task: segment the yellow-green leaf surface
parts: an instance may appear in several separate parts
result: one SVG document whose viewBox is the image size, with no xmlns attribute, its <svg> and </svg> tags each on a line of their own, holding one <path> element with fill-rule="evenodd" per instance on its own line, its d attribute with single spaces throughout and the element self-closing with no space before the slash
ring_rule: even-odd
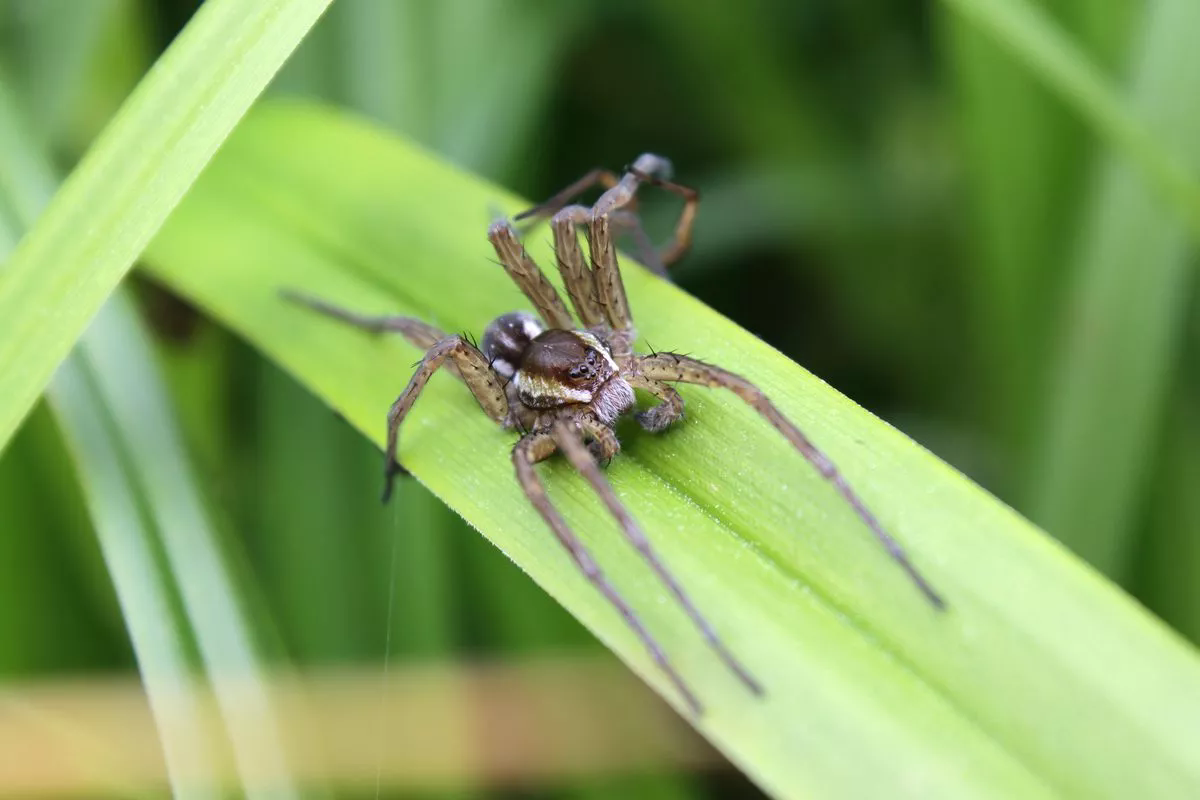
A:
<svg viewBox="0 0 1200 800">
<path fill-rule="evenodd" d="M 0 374 L 5 389 L 0 397 L 0 449 L 6 443 L 87 324 L 224 139 L 331 0 L 211 0 L 202 7 L 143 80 L 93 145 L 7 263 L 0 285 Z M 9 184 L 8 176 L 0 172 L 0 187 Z"/>
<path fill-rule="evenodd" d="M 732 367 L 757 382 L 827 451 L 950 603 L 945 614 L 931 609 L 839 497 L 769 426 L 729 395 L 686 387 L 687 420 L 660 437 L 623 426 L 624 449 L 607 475 L 716 626 L 768 688 L 764 699 L 755 699 L 729 676 L 576 476 L 560 459 L 541 468 L 553 497 L 709 707 L 697 726 L 763 787 L 781 796 L 996 797 L 1162 797 L 1200 794 L 1200 663 L 1187 645 L 1035 528 L 942 462 L 760 341 L 669 284 L 627 264 L 627 289 L 645 341 Z M 315 107 L 286 105 L 259 109 L 239 128 L 149 249 L 149 270 L 281 363 L 376 442 L 382 442 L 386 409 L 406 382 L 420 353 L 400 339 L 376 338 L 280 301 L 280 287 L 299 288 L 362 311 L 416 314 L 449 330 L 479 332 L 496 314 L 528 305 L 491 258 L 484 232 L 493 206 L 515 211 L 524 203 L 366 124 Z M 492 426 L 451 375 L 436 376 L 402 430 L 401 459 L 416 476 L 506 553 L 678 706 L 683 707 L 630 632 L 577 571 L 517 488 L 508 456 L 515 435 Z M 550 265 L 544 231 L 529 237 L 535 257 Z M 354 529 L 329 530 L 348 547 L 356 546 Z M 362 502 L 377 502 L 378 484 L 362 487 Z"/>
</svg>

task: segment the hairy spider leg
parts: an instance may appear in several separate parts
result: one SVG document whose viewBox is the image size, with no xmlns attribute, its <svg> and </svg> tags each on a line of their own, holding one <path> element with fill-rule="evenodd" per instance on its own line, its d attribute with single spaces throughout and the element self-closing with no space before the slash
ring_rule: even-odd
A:
<svg viewBox="0 0 1200 800">
<path fill-rule="evenodd" d="M 524 248 L 511 224 L 506 220 L 498 220 L 489 227 L 488 236 L 504 269 L 530 301 L 549 328 L 570 330 L 575 327 L 573 319 L 556 290 Z"/>
<path fill-rule="evenodd" d="M 679 392 L 666 383 L 636 374 L 636 363 L 633 369 L 623 370 L 631 375 L 625 379 L 634 389 L 643 389 L 657 398 L 660 402 L 649 408 L 634 415 L 637 422 L 647 431 L 655 433 L 663 431 L 677 420 L 684 416 L 684 401 Z"/>
<path fill-rule="evenodd" d="M 779 431 L 824 478 L 832 484 L 885 548 L 893 560 L 899 564 L 935 608 L 945 609 L 945 602 L 916 568 L 901 545 L 887 532 L 829 458 L 821 451 L 753 384 L 741 377 L 718 367 L 688 357 L 667 353 L 637 357 L 635 364 L 635 375 L 654 380 L 694 384 L 715 388 L 729 389 L 757 411 Z"/>
<path fill-rule="evenodd" d="M 665 276 L 667 267 L 680 259 L 691 247 L 693 228 L 700 195 L 696 190 L 671 181 L 672 166 L 668 159 L 651 153 L 641 154 L 620 178 L 612 171 L 600 168 L 594 169 L 546 201 L 515 216 L 516 221 L 553 215 L 580 195 L 597 184 L 608 190 L 596 204 L 597 209 L 604 203 L 603 213 L 613 214 L 613 222 L 618 228 L 631 231 L 637 241 L 639 258 L 656 273 Z M 632 213 L 616 214 L 618 210 L 635 205 L 637 192 L 642 183 L 648 183 L 683 197 L 684 204 L 671 241 L 659 252 L 650 241 L 638 216 Z"/>
<path fill-rule="evenodd" d="M 619 440 L 615 432 L 612 428 L 601 423 L 595 418 L 587 417 L 583 423 L 586 433 L 592 438 L 587 444 L 587 448 L 594 460 L 599 464 L 606 467 L 619 452 L 621 448 Z"/>
<path fill-rule="evenodd" d="M 612 171 L 604 168 L 595 168 L 545 201 L 516 215 L 513 219 L 519 221 L 544 217 L 553 215 L 570 203 L 579 195 L 598 184 L 606 189 L 610 189 L 618 184 L 620 177 Z"/>
<path fill-rule="evenodd" d="M 658 258 L 665 267 L 675 263 L 689 251 L 692 245 L 692 233 L 699 202 L 699 191 L 693 188 L 669 180 L 670 168 L 668 161 L 665 169 L 653 159 L 659 158 L 646 153 L 630 168 L 630 173 L 637 176 L 640 180 L 677 195 L 683 199 L 684 205 L 678 218 L 671 242 L 658 253 Z M 606 199 L 602 196 L 597 206 Z M 619 190 L 619 185 L 616 190 L 610 191 L 609 194 Z M 613 201 L 621 200 L 618 195 Z"/>
<path fill-rule="evenodd" d="M 417 318 L 400 315 L 368 315 L 342 308 L 315 297 L 291 289 L 282 289 L 279 294 L 285 299 L 342 322 L 376 334 L 385 333 L 399 333 L 410 343 L 423 350 L 427 350 L 439 341 L 449 336 L 446 332 Z M 448 363 L 443 366 L 456 377 L 463 379 L 455 363 Z"/>
<path fill-rule="evenodd" d="M 647 183 L 680 196 L 685 203 L 676 224 L 671 242 L 658 254 L 659 261 L 666 267 L 679 260 L 691 248 L 692 234 L 700 194 L 694 189 L 671 181 L 672 166 L 669 160 L 651 153 L 645 153 L 638 157 L 618 183 L 599 198 L 593 208 L 595 215 L 607 215 L 632 204 L 641 185 Z"/>
<path fill-rule="evenodd" d="M 367 315 L 342 308 L 310 295 L 290 289 L 282 289 L 279 295 L 287 300 L 356 327 L 376 333 L 395 332 L 402 334 L 409 342 L 425 351 L 441 339 L 445 338 L 447 334 L 439 329 L 416 318 L 399 315 Z"/>
<path fill-rule="evenodd" d="M 389 409 L 385 461 L 383 502 L 387 502 L 391 494 L 395 476 L 403 471 L 397 460 L 398 439 L 400 425 L 431 376 L 449 358 L 485 413 L 497 424 L 505 425 L 509 410 L 504 379 L 494 371 L 483 353 L 456 333 L 439 340 L 425 354 L 406 387 Z"/>
<path fill-rule="evenodd" d="M 669 660 L 660 645 L 644 626 L 640 618 L 609 581 L 593 558 L 548 498 L 545 489 L 534 468 L 534 464 L 550 457 L 558 448 L 554 435 L 546 431 L 528 434 L 518 441 L 513 450 L 512 457 L 518 481 L 528 499 L 551 529 L 588 580 L 600 591 L 646 648 L 657 665 L 668 678 L 695 714 L 702 714 L 702 708 L 695 694 L 690 690 Z"/>
<path fill-rule="evenodd" d="M 756 695 L 762 695 L 762 686 L 736 658 L 720 638 L 712 626 L 696 607 L 681 585 L 660 559 L 644 532 L 618 498 L 575 428 L 569 423 L 559 419 L 555 424 L 552 432 L 556 443 L 574 467 L 588 482 L 618 523 L 625 537 L 668 589 L 714 651 L 734 674 Z M 594 420 L 585 420 L 581 423 L 588 434 L 595 436 L 602 430 L 611 434 L 611 429 Z"/>
<path fill-rule="evenodd" d="M 597 215 L 594 210 L 589 225 L 589 235 L 590 255 L 598 302 L 603 310 L 611 328 L 628 334 L 629 346 L 634 338 L 634 325 L 618 263 L 617 254 L 612 236 L 610 218 L 605 215 Z M 627 349 L 614 349 L 613 356 L 624 356 L 628 354 Z"/>
<path fill-rule="evenodd" d="M 563 208 L 555 214 L 551 221 L 556 261 L 566 289 L 578 316 L 585 327 L 590 328 L 606 324 L 604 311 L 599 302 L 595 281 L 590 267 L 585 260 L 578 238 L 578 224 L 586 225 L 590 222 L 591 209 L 583 206 L 574 205 Z"/>
<path fill-rule="evenodd" d="M 621 209 L 610 213 L 609 217 L 615 229 L 619 232 L 628 232 L 633 239 L 634 251 L 638 262 L 660 277 L 670 280 L 666 265 L 663 261 L 660 254 L 642 224 L 640 216 L 634 211 L 627 209 Z"/>
</svg>

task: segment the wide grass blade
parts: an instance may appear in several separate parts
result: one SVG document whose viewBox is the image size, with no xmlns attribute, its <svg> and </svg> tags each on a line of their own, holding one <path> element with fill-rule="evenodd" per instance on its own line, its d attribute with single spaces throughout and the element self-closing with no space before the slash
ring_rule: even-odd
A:
<svg viewBox="0 0 1200 800">
<path fill-rule="evenodd" d="M 4 391 L 0 398 L 0 448 L 7 441 L 84 328 L 238 120 L 327 5 L 330 0 L 212 0 L 204 5 L 127 101 L 14 254 L 0 282 L 0 373 L 4 378 Z"/>
<path fill-rule="evenodd" d="M 551 495 L 660 638 L 709 707 L 695 724 L 766 789 L 789 796 L 867 794 L 898 796 L 1187 795 L 1200 790 L 1200 769 L 1191 746 L 1200 734 L 1200 667 L 1191 648 L 1033 527 L 908 439 L 862 410 L 768 346 L 666 283 L 630 265 L 626 282 L 645 340 L 732 366 L 760 384 L 828 452 L 951 603 L 946 614 L 933 611 L 881 551 L 841 499 L 757 416 L 727 395 L 685 388 L 690 414 L 677 429 L 659 438 L 624 428 L 625 449 L 607 475 L 725 637 L 768 687 L 765 699 L 754 699 L 725 672 L 569 468 L 557 461 L 544 467 Z M 522 203 L 365 125 L 316 108 L 285 106 L 258 111 L 235 135 L 147 253 L 153 273 L 261 347 L 379 444 L 386 410 L 420 354 L 402 341 L 366 335 L 279 300 L 281 286 L 301 288 L 355 308 L 416 314 L 449 330 L 479 331 L 496 314 L 526 304 L 489 257 L 484 232 L 492 205 L 516 210 Z M 514 484 L 508 454 L 514 436 L 493 427 L 452 377 L 438 376 L 405 426 L 400 457 L 416 476 L 494 542 L 673 702 L 679 703 L 628 630 L 572 566 Z M 535 256 L 549 265 L 542 234 L 532 235 Z"/>
</svg>

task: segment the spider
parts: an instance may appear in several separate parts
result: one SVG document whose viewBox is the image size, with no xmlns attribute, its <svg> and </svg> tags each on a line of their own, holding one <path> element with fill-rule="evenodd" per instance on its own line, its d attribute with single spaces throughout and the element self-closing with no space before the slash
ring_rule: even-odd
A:
<svg viewBox="0 0 1200 800">
<path fill-rule="evenodd" d="M 396 459 L 400 426 L 432 374 L 443 365 L 465 383 L 485 413 L 497 424 L 522 434 L 511 451 L 516 477 L 525 495 L 568 552 L 579 569 L 617 611 L 695 714 L 703 711 L 700 702 L 641 619 L 612 584 L 549 499 L 533 466 L 560 451 L 595 491 L 629 541 L 681 606 L 715 653 L 753 694 L 762 695 L 763 687 L 732 653 L 655 551 L 648 537 L 614 492 L 600 469 L 620 451 L 614 427 L 619 417 L 631 412 L 643 429 L 660 434 L 684 415 L 684 400 L 671 384 L 683 383 L 730 390 L 762 415 L 841 495 L 935 608 L 944 608 L 943 601 L 828 458 L 750 381 L 718 366 L 673 353 L 637 354 L 633 348 L 636 335 L 613 244 L 614 228 L 642 232 L 631 206 L 641 185 L 653 185 L 682 196 L 685 204 L 670 244 L 652 258 L 661 273 L 688 250 L 698 197 L 697 191 L 671 181 L 671 163 L 658 155 L 642 154 L 621 176 L 603 169 L 594 170 L 546 202 L 519 215 L 514 220 L 550 216 L 557 264 L 580 325 L 576 323 L 554 287 L 528 254 L 509 220 L 492 223 L 487 234 L 501 265 L 538 312 L 506 312 L 487 326 L 480 348 L 462 335 L 448 334 L 413 317 L 361 315 L 296 292 L 284 292 L 288 298 L 321 313 L 372 332 L 398 332 L 426 353 L 387 416 L 384 502 L 389 498 L 395 477 L 404 471 Z M 593 207 L 569 204 L 577 195 L 598 184 L 607 188 Z M 635 389 L 645 390 L 658 401 L 648 409 L 635 412 Z M 586 260 L 577 233 L 583 228 L 590 250 Z"/>
</svg>

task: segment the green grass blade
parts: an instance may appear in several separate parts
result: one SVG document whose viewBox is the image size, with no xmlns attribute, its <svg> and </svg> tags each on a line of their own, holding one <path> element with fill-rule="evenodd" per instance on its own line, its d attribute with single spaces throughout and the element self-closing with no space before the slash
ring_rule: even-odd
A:
<svg viewBox="0 0 1200 800">
<path fill-rule="evenodd" d="M 969 177 L 970 264 L 964 281 L 974 289 L 973 316 L 983 358 L 978 403 L 1010 476 L 1027 456 L 1042 364 L 1032 357 L 1053 327 L 1055 302 L 1061 294 L 1064 272 L 1061 268 L 1082 187 L 1078 179 L 1088 162 L 1087 133 L 1056 96 L 983 29 L 962 16 L 946 13 L 943 40 L 955 87 L 956 115 Z M 999 485 L 988 484 L 1007 495 L 1018 486 Z"/>
<path fill-rule="evenodd" d="M 175 426 L 150 346 L 129 306 L 117 313 L 100 313 L 81 342 L 82 351 L 91 364 L 96 390 L 112 414 L 114 427 L 128 449 L 130 467 L 145 494 L 151 518 L 158 531 L 165 560 L 174 579 L 232 745 L 238 770 L 248 797 L 293 796 L 282 740 L 257 654 L 255 639 L 237 600 L 239 594 L 221 554 Z"/>
<path fill-rule="evenodd" d="M 119 292 L 113 294 L 55 377 L 49 391 L 51 403 L 71 445 L 100 542 L 127 623 L 163 744 L 170 776 L 177 795 L 208 797 L 203 781 L 214 774 L 184 650 L 189 626 L 208 671 L 248 797 L 264 797 L 267 784 L 275 796 L 294 795 L 263 679 L 258 670 L 251 635 L 233 598 L 237 595 L 216 549 L 216 538 L 203 509 L 148 340 L 129 301 Z M 0 139 L 0 167 L 19 162 L 25 166 L 19 180 L 2 187 L 24 213 L 19 223 L 28 226 L 52 194 L 55 179 L 48 159 L 22 130 L 19 110 L 0 82 L 0 116 L 6 119 Z M 172 575 L 181 597 L 184 622 L 171 609 Z M 156 563 L 155 541 L 165 557 L 165 570 Z"/>
<path fill-rule="evenodd" d="M 838 497 L 759 417 L 727 395 L 686 388 L 688 421 L 661 438 L 624 428 L 625 451 L 608 470 L 609 479 L 725 636 L 767 686 L 767 698 L 755 701 L 723 670 L 568 466 L 556 460 L 545 467 L 550 493 L 710 706 L 697 726 L 765 788 L 787 796 L 834 795 L 1035 797 L 1062 792 L 1099 798 L 1200 792 L 1200 769 L 1192 749 L 1200 733 L 1200 666 L 1192 649 L 1039 531 L 898 432 L 868 414 L 757 339 L 673 287 L 632 266 L 626 272 L 630 298 L 647 341 L 732 366 L 760 384 L 828 452 L 950 601 L 947 614 L 932 611 Z M 497 313 L 526 305 L 490 258 L 484 231 L 493 204 L 516 210 L 522 203 L 361 123 L 313 107 L 282 106 L 258 111 L 241 127 L 147 253 L 153 273 L 263 349 L 379 444 L 385 412 L 420 354 L 402 341 L 374 338 L 279 301 L 280 286 L 300 287 L 354 308 L 413 313 L 449 329 L 479 331 Z M 459 384 L 439 375 L 406 423 L 400 457 L 416 476 L 512 558 L 668 698 L 679 703 L 628 630 L 574 568 L 517 489 L 508 456 L 514 435 L 491 426 Z M 548 264 L 543 235 L 533 234 L 534 256 Z"/>
<path fill-rule="evenodd" d="M 70 177 L 43 216 L 18 247 L 0 281 L 0 373 L 6 388 L 0 399 L 0 446 L 6 443 L 80 333 L 247 108 L 322 11 L 330 0 L 213 0 L 204 5 L 131 96 Z"/>
<path fill-rule="evenodd" d="M 1165 148 L 1148 126 L 1117 94 L 1098 70 L 1046 15 L 1044 11 L 1026 0 L 943 0 L 953 9 L 1005 47 L 1081 115 L 1095 131 L 1135 166 L 1143 179 L 1151 184 L 1189 225 L 1194 237 L 1200 236 L 1200 184 L 1174 151 Z M 1161 9 L 1192 5 L 1186 0 L 1166 0 Z"/>
<path fill-rule="evenodd" d="M 1051 361 L 1048 400 L 1041 421 L 1038 459 L 1030 471 L 1030 511 L 1033 518 L 1107 574 L 1126 578 L 1136 512 L 1146 488 L 1145 483 L 1183 337 L 1189 287 L 1193 285 L 1194 240 L 1178 216 L 1165 212 L 1162 199 L 1125 160 L 1112 157 L 1103 163 L 1084 218 L 1084 237 L 1066 306 L 1063 345 Z M 1200 167 L 1200 105 L 1180 101 L 1196 93 L 1200 62 L 1194 36 L 1200 29 L 1200 3 L 1168 2 L 1148 6 L 1134 66 L 1130 103 L 1143 123 L 1153 128 L 1163 144 L 1184 156 L 1191 167 Z"/>
<path fill-rule="evenodd" d="M 1200 535 L 1200 495 L 1195 490 L 1200 484 L 1200 421 L 1194 412 L 1200 402 L 1200 386 L 1192 385 L 1178 389 L 1171 401 L 1164 430 L 1168 432 L 1151 494 L 1151 513 L 1144 536 L 1139 542 L 1138 556 L 1133 583 L 1138 596 L 1155 612 L 1194 642 L 1200 642 Z"/>
<path fill-rule="evenodd" d="M 114 429 L 110 413 L 95 385 L 92 366 L 81 352 L 74 352 L 60 368 L 48 392 L 49 400 L 73 453 L 103 556 L 112 578 L 161 743 L 172 790 L 177 797 L 217 797 L 216 793 L 202 788 L 205 777 L 215 774 L 204 712 L 195 698 L 184 630 L 173 611 L 170 595 L 151 543 L 156 534 L 143 509 L 145 500 L 123 454 L 121 437 Z M 95 754 L 99 763 L 105 762 L 102 748 Z"/>
<path fill-rule="evenodd" d="M 93 366 L 84 350 L 77 350 L 60 366 L 47 395 L 75 462 L 104 562 L 109 570 L 159 735 L 173 793 L 184 798 L 216 796 L 199 783 L 214 772 L 203 715 L 193 694 L 186 631 L 173 609 L 170 584 L 165 580 L 153 547 L 155 528 L 145 514 L 145 497 L 129 467 L 121 436 L 114 429 L 112 412 L 97 389 Z M 32 223 L 52 194 L 55 184 L 52 167 L 22 125 L 24 116 L 0 80 L 0 173 L 9 175 L 0 192 L 19 213 L 11 227 L 23 229 Z M 96 748 L 95 763 L 85 768 L 104 770 L 107 759 L 102 745 Z M 10 244 L 0 240 L 0 259 L 10 252 Z M 130 314 L 130 308 L 108 308 L 108 314 Z"/>
</svg>

